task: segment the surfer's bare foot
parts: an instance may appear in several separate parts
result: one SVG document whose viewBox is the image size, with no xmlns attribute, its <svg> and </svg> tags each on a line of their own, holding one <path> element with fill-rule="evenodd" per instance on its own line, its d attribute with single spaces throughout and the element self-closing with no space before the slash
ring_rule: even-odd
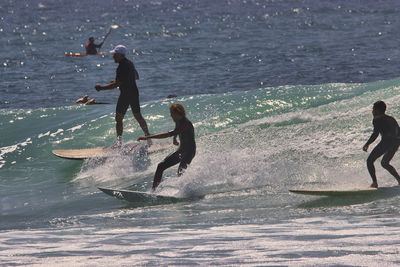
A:
<svg viewBox="0 0 400 267">
<path fill-rule="evenodd" d="M 117 139 L 116 143 L 111 146 L 110 148 L 113 149 L 120 149 L 122 146 L 122 141 L 119 139 Z"/>
<path fill-rule="evenodd" d="M 114 144 L 110 146 L 107 147 L 106 150 L 107 151 L 111 152 L 109 151 L 119 150 L 121 147 L 121 145 L 116 143 L 117 144 Z"/>
<path fill-rule="evenodd" d="M 148 147 L 152 146 L 153 143 L 151 139 L 147 139 L 147 143 Z"/>
<path fill-rule="evenodd" d="M 378 188 L 378 184 L 374 182 L 374 184 L 373 182 L 370 186 L 370 188 Z"/>
</svg>

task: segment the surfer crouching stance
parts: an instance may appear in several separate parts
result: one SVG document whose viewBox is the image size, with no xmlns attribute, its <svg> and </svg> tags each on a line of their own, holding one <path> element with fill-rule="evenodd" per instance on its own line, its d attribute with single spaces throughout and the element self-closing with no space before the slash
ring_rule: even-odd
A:
<svg viewBox="0 0 400 267">
<path fill-rule="evenodd" d="M 389 163 L 398 149 L 400 144 L 400 131 L 399 126 L 396 120 L 392 117 L 385 114 L 386 108 L 386 104 L 382 101 L 378 101 L 374 103 L 372 112 L 373 116 L 373 123 L 374 129 L 372 134 L 366 143 L 363 147 L 363 151 L 367 152 L 369 145 L 375 141 L 379 134 L 381 134 L 381 140 L 377 146 L 373 149 L 369 156 L 367 160 L 367 166 L 373 182 L 370 187 L 378 188 L 378 185 L 376 177 L 374 163 L 376 159 L 383 155 L 381 163 L 382 167 L 386 169 L 390 174 L 394 176 L 400 185 L 400 177 L 395 168 L 389 164 Z"/>
<path fill-rule="evenodd" d="M 155 190 L 161 181 L 162 175 L 165 170 L 179 163 L 178 172 L 178 176 L 182 175 L 188 164 L 190 164 L 195 155 L 196 151 L 196 146 L 195 139 L 194 128 L 192 124 L 186 117 L 186 113 L 184 108 L 181 104 L 175 103 L 170 105 L 170 114 L 172 118 L 176 125 L 173 131 L 157 134 L 146 136 L 142 136 L 137 139 L 137 141 L 143 140 L 147 140 L 152 138 L 157 139 L 161 139 L 171 137 L 173 137 L 173 145 L 179 145 L 178 150 L 168 156 L 159 164 L 155 173 L 153 181 L 152 190 Z M 179 134 L 180 144 L 177 142 L 176 138 Z"/>
</svg>

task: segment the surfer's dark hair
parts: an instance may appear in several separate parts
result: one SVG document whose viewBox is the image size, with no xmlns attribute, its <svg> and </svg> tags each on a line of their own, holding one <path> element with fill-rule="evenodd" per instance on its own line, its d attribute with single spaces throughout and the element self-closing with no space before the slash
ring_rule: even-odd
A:
<svg viewBox="0 0 400 267">
<path fill-rule="evenodd" d="M 382 112 L 383 113 L 385 113 L 386 109 L 386 104 L 382 101 L 380 101 L 382 100 L 375 102 L 373 106 L 374 111 L 375 110 L 378 110 Z"/>
<path fill-rule="evenodd" d="M 178 103 L 172 103 L 170 106 L 170 112 L 173 113 L 178 114 L 185 117 L 186 116 L 186 112 L 183 106 L 184 105 L 182 105 Z"/>
</svg>

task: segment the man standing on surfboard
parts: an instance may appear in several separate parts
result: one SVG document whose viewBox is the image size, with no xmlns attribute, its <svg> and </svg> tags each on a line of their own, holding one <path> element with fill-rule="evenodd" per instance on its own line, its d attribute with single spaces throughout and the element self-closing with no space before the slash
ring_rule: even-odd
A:
<svg viewBox="0 0 400 267">
<path fill-rule="evenodd" d="M 94 85 L 97 91 L 113 89 L 119 87 L 120 91 L 120 95 L 117 102 L 115 120 L 116 120 L 117 146 L 122 145 L 123 119 L 129 106 L 130 106 L 134 116 L 147 137 L 149 134 L 147 124 L 140 112 L 139 98 L 139 94 L 136 82 L 139 77 L 137 72 L 132 62 L 125 57 L 127 50 L 125 46 L 121 45 L 117 45 L 110 53 L 113 54 L 114 63 L 120 63 L 116 71 L 116 78 L 107 85 Z M 151 140 L 147 143 L 151 146 Z"/>
<path fill-rule="evenodd" d="M 181 104 L 175 103 L 170 105 L 170 114 L 172 118 L 176 125 L 173 131 L 147 136 L 142 136 L 137 139 L 137 141 L 144 140 L 148 140 L 152 138 L 157 139 L 161 139 L 171 137 L 173 137 L 173 145 L 179 145 L 178 150 L 168 156 L 160 163 L 158 165 L 153 181 L 152 190 L 154 191 L 161 181 L 162 175 L 165 170 L 179 163 L 178 172 L 178 176 L 181 176 L 194 157 L 196 152 L 196 148 L 194 128 L 192 124 L 186 117 L 186 112 L 184 108 Z M 180 144 L 177 142 L 176 138 L 179 134 Z"/>
<path fill-rule="evenodd" d="M 395 168 L 389 164 L 389 163 L 398 149 L 400 145 L 400 129 L 398 124 L 396 120 L 392 117 L 385 114 L 386 108 L 386 104 L 382 101 L 378 101 L 374 103 L 372 112 L 373 116 L 373 123 L 374 129 L 372 134 L 369 139 L 363 147 L 363 151 L 367 152 L 369 145 L 375 141 L 379 134 L 381 134 L 381 140 L 379 144 L 373 149 L 369 156 L 367 160 L 367 166 L 373 182 L 370 187 L 378 188 L 378 185 L 376 177 L 374 163 L 376 159 L 383 155 L 381 163 L 382 167 L 386 169 L 388 172 L 394 176 L 400 185 L 400 177 Z"/>
<path fill-rule="evenodd" d="M 95 44 L 94 41 L 94 37 L 90 37 L 88 40 L 88 41 L 85 46 L 86 52 L 86 54 L 92 55 L 96 55 L 98 53 L 97 48 L 101 48 L 104 42 L 104 40 L 99 44 Z"/>
</svg>

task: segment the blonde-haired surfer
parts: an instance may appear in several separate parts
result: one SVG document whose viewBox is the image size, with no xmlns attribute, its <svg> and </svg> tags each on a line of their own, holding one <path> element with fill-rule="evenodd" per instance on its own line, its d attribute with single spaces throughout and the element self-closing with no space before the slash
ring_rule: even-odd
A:
<svg viewBox="0 0 400 267">
<path fill-rule="evenodd" d="M 154 176 L 152 188 L 154 191 L 161 181 L 162 175 L 165 170 L 179 163 L 178 172 L 178 176 L 182 175 L 188 164 L 190 164 L 196 153 L 196 148 L 194 128 L 192 124 L 186 117 L 186 112 L 184 108 L 181 104 L 177 103 L 170 104 L 170 114 L 172 118 L 176 125 L 173 131 L 157 134 L 146 136 L 142 136 L 137 139 L 138 141 L 143 140 L 147 140 L 152 138 L 157 139 L 161 139 L 171 137 L 173 137 L 173 141 L 174 145 L 179 145 L 178 150 L 165 158 L 158 166 Z M 180 144 L 176 139 L 177 136 L 179 136 Z"/>
</svg>

